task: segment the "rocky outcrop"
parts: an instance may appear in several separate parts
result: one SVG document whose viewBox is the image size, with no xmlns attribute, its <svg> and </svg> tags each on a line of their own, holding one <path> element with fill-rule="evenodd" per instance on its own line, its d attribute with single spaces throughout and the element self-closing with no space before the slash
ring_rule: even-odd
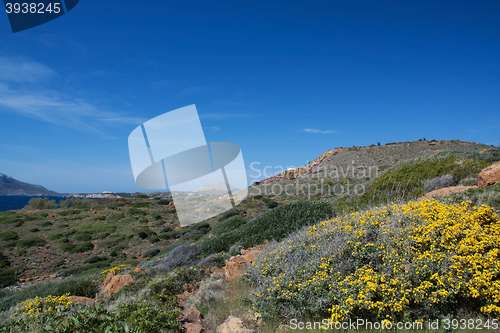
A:
<svg viewBox="0 0 500 333">
<path fill-rule="evenodd" d="M 312 171 L 314 167 L 315 167 L 325 160 L 329 156 L 334 153 L 340 152 L 349 151 L 349 148 L 335 148 L 335 149 L 327 151 L 307 165 L 293 169 L 286 170 L 276 175 L 258 182 L 254 183 L 254 185 L 267 184 L 282 180 L 291 179 L 304 175 Z"/>
<path fill-rule="evenodd" d="M 243 322 L 241 319 L 237 317 L 229 316 L 224 323 L 218 326 L 217 329 L 217 333 L 251 333 L 255 331 L 251 330 L 250 330 L 245 327 L 244 328 Z"/>
<path fill-rule="evenodd" d="M 246 264 L 255 261 L 258 256 L 263 253 L 262 248 L 264 246 L 260 245 L 253 248 L 250 248 L 246 250 L 242 249 L 240 252 L 241 254 L 230 258 L 229 260 L 226 260 L 225 265 L 222 269 L 215 267 L 211 268 L 213 272 L 217 272 L 223 274 L 227 280 L 232 280 L 238 277 L 241 273 Z"/>
<path fill-rule="evenodd" d="M 115 275 L 112 273 L 108 274 L 108 275 L 103 285 L 103 287 L 101 291 L 101 294 L 106 294 L 109 296 L 116 294 L 119 291 L 125 286 L 134 281 L 134 280 L 130 274 L 119 275 Z"/>
<path fill-rule="evenodd" d="M 69 300 L 87 306 L 91 306 L 95 305 L 96 301 L 97 300 L 86 297 L 74 296 L 69 296 Z"/>
<path fill-rule="evenodd" d="M 478 186 L 480 187 L 484 187 L 498 183 L 500 180 L 500 162 L 498 162 L 484 169 L 479 173 L 478 178 Z"/>
<path fill-rule="evenodd" d="M 196 309 L 193 307 L 189 307 L 191 308 L 185 309 L 183 311 L 181 316 L 182 317 L 178 320 L 183 323 L 183 327 L 185 328 L 187 333 L 198 333 L 205 329 L 204 328 L 200 323 L 202 316 L 200 312 Z"/>
<path fill-rule="evenodd" d="M 477 188 L 477 186 L 451 186 L 453 187 L 449 187 L 443 188 L 426 193 L 423 197 L 422 197 L 417 200 L 428 199 L 435 197 L 439 197 L 450 194 L 465 191 L 472 188 Z"/>
</svg>

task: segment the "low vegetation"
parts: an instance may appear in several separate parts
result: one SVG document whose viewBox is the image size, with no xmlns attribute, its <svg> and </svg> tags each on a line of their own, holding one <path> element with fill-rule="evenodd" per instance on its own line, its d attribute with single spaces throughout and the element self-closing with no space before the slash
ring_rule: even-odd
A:
<svg viewBox="0 0 500 333">
<path fill-rule="evenodd" d="M 329 318 L 332 322 L 360 318 L 392 322 L 397 321 L 471 317 L 485 320 L 500 317 L 499 252 L 500 223 L 496 214 L 500 212 L 500 184 L 453 194 L 436 200 L 412 201 L 428 191 L 454 185 L 475 185 L 478 171 L 500 159 L 500 149 L 478 145 L 469 147 L 460 142 L 447 144 L 424 140 L 419 142 L 347 149 L 350 164 L 353 154 L 370 156 L 373 151 L 384 152 L 390 163 L 378 177 L 331 179 L 325 185 L 367 184 L 366 192 L 358 196 L 351 194 L 342 196 L 308 195 L 300 190 L 292 196 L 260 193 L 247 198 L 237 207 L 207 221 L 180 228 L 171 199 L 159 196 L 129 195 L 121 199 L 87 200 L 69 198 L 56 205 L 48 199 L 36 198 L 22 211 L 0 212 L 0 310 L 0 332 L 36 332 L 49 331 L 72 332 L 183 332 L 177 295 L 191 291 L 199 281 L 199 291 L 187 299 L 187 306 L 195 306 L 204 316 L 202 323 L 206 329 L 214 331 L 230 315 L 239 315 L 248 327 L 260 332 L 275 332 L 277 326 L 292 318 L 312 319 Z M 243 278 L 226 283 L 219 274 L 209 275 L 209 267 L 224 267 L 227 260 L 244 249 L 267 241 L 269 245 L 255 263 L 247 268 Z M 94 298 L 100 290 L 100 285 L 111 272 L 118 274 L 132 274 L 134 281 L 96 307 L 85 307 L 70 301 L 68 295 Z M 405 161 L 389 155 L 391 151 L 403 152 L 403 145 L 413 149 L 427 149 L 421 157 Z M 41 272 L 59 276 L 16 289 L 8 288 L 22 279 L 37 277 Z M 427 156 L 437 148 L 445 146 L 458 149 Z M 145 269 L 145 274 L 131 272 L 136 266 Z M 255 326 L 255 317 L 265 320 L 261 326 Z M 319 182 L 315 177 L 300 180 L 306 182 Z"/>
</svg>

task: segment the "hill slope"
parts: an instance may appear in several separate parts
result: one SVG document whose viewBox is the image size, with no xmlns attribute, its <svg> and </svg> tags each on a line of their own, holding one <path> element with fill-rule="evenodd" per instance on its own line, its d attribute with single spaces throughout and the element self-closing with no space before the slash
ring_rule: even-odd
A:
<svg viewBox="0 0 500 333">
<path fill-rule="evenodd" d="M 40 185 L 31 184 L 19 181 L 15 179 L 4 174 L 0 173 L 0 195 L 34 195 L 38 196 L 47 195 L 54 196 L 59 194 L 53 191 L 48 190 L 44 187 Z"/>
</svg>

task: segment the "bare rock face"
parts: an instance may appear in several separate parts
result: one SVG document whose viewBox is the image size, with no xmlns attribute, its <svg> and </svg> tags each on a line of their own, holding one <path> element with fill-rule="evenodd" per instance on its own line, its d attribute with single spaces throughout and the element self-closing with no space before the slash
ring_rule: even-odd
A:
<svg viewBox="0 0 500 333">
<path fill-rule="evenodd" d="M 110 277 L 109 275 L 108 275 L 102 289 L 101 293 L 103 293 L 107 292 L 108 296 L 114 295 L 115 294 L 119 291 L 125 286 L 134 281 L 130 274 L 126 274 L 122 275 L 115 275 Z"/>
<path fill-rule="evenodd" d="M 73 296 L 69 296 L 69 300 L 81 304 L 88 306 L 92 306 L 94 305 L 96 301 L 93 299 L 87 297 Z"/>
<path fill-rule="evenodd" d="M 203 331 L 204 329 L 204 327 L 202 325 L 198 324 L 188 323 L 184 323 L 183 325 L 184 329 L 185 327 L 186 333 L 199 333 Z"/>
<path fill-rule="evenodd" d="M 450 194 L 455 193 L 461 192 L 472 188 L 477 188 L 477 186 L 451 186 L 453 187 L 449 187 L 443 188 L 426 193 L 423 197 L 419 198 L 419 200 L 424 199 L 429 199 L 435 197 L 439 197 Z"/>
<path fill-rule="evenodd" d="M 202 317 L 200 312 L 196 309 L 193 307 L 189 307 L 191 308 L 185 309 L 183 310 L 181 318 L 178 321 L 183 322 L 183 326 L 186 330 L 187 333 L 200 333 L 204 328 L 200 323 L 201 317 Z"/>
<path fill-rule="evenodd" d="M 138 267 L 134 269 L 134 272 L 137 273 L 141 274 L 146 272 L 148 271 L 143 269 L 143 268 Z"/>
<path fill-rule="evenodd" d="M 200 323 L 201 315 L 201 314 L 196 308 L 192 307 L 183 310 L 182 315 L 179 321 L 184 322 L 188 322 L 198 324 Z"/>
<path fill-rule="evenodd" d="M 500 162 L 498 162 L 484 169 L 479 173 L 478 178 L 478 186 L 480 187 L 484 187 L 498 183 L 500 180 Z"/>
<path fill-rule="evenodd" d="M 229 316 L 224 323 L 218 326 L 217 329 L 217 333 L 251 333 L 255 331 L 251 330 L 250 330 L 244 327 L 243 322 L 240 318 L 231 316 Z"/>
<path fill-rule="evenodd" d="M 255 261 L 260 254 L 263 253 L 261 245 L 255 247 L 240 251 L 241 255 L 238 255 L 230 258 L 230 260 L 226 260 L 225 268 L 219 269 L 213 266 L 212 271 L 217 272 L 223 274 L 227 280 L 232 280 L 238 277 L 246 264 Z"/>
</svg>

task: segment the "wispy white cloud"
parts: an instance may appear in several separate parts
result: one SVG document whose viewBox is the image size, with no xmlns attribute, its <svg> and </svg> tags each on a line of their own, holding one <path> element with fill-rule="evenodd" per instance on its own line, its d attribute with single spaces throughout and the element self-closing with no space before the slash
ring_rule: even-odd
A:
<svg viewBox="0 0 500 333">
<path fill-rule="evenodd" d="M 220 130 L 222 128 L 218 127 L 215 127 L 216 126 L 212 127 L 205 127 L 205 129 L 210 130 L 212 132 L 216 132 Z"/>
<path fill-rule="evenodd" d="M 33 82 L 52 77 L 57 75 L 57 73 L 45 65 L 23 58 L 17 58 L 0 56 L 0 80 L 10 82 Z"/>
<path fill-rule="evenodd" d="M 45 80 L 58 74 L 43 64 L 21 59 L 0 57 L 0 112 L 14 111 L 18 114 L 82 131 L 102 132 L 98 127 L 107 126 L 113 123 L 118 124 L 140 124 L 144 122 L 143 118 L 126 116 L 118 112 L 105 110 L 83 99 L 70 96 L 59 91 L 48 89 L 40 85 L 32 85 L 33 82 Z M 21 72 L 18 76 L 14 75 L 17 69 Z"/>
<path fill-rule="evenodd" d="M 306 128 L 308 129 L 304 129 L 300 130 L 300 131 L 308 133 L 312 133 L 327 134 L 333 134 L 338 132 L 331 130 L 326 130 L 314 129 Z"/>
</svg>

